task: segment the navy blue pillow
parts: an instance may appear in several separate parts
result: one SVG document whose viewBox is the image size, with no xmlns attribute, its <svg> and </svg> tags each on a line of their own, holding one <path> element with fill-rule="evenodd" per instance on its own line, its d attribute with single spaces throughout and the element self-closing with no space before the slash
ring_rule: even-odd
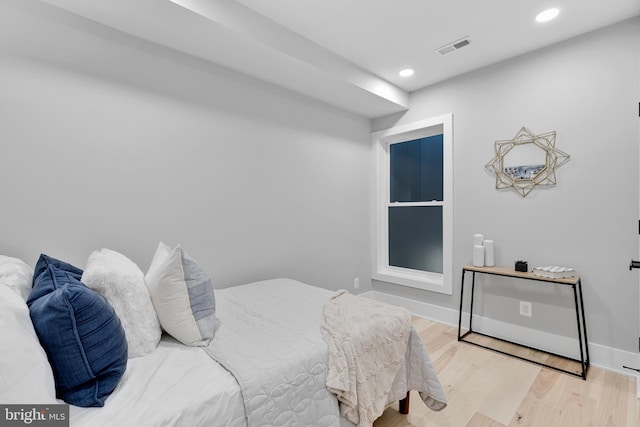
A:
<svg viewBox="0 0 640 427">
<path fill-rule="evenodd" d="M 54 266 L 68 273 L 80 282 L 83 271 L 80 269 L 68 263 L 49 256 L 45 254 L 41 254 L 34 269 L 33 282 L 34 287 L 40 275 L 50 266 Z M 36 290 L 32 290 L 27 302 L 27 303 L 55 290 L 53 287 L 53 283 L 42 283 L 40 287 Z"/>
<path fill-rule="evenodd" d="M 36 278 L 28 303 L 34 328 L 47 355 L 53 371 L 57 397 L 70 404 L 86 407 L 95 406 L 103 406 L 106 399 L 114 390 L 126 370 L 127 358 L 127 344 L 124 331 L 112 307 L 103 297 L 80 282 L 77 276 L 78 269 L 72 266 L 71 271 L 64 271 L 65 266 L 51 262 L 51 258 L 42 262 L 49 264 Z"/>
</svg>

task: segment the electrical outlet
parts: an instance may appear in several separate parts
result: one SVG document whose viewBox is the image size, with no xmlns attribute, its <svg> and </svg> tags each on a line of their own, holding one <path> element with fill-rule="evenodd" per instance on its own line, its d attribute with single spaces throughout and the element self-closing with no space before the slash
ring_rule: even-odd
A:
<svg viewBox="0 0 640 427">
<path fill-rule="evenodd" d="M 354 289 L 358 289 L 359 287 L 359 279 L 357 276 L 355 279 L 354 277 L 353 286 L 354 284 Z"/>
<path fill-rule="evenodd" d="M 532 306 L 531 302 L 521 301 L 520 302 L 520 315 L 523 316 L 528 317 L 532 317 Z"/>
</svg>

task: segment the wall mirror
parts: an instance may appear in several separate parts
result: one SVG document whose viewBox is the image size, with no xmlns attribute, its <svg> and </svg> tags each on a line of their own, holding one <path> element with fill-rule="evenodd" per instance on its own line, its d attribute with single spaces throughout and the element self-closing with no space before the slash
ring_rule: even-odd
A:
<svg viewBox="0 0 640 427">
<path fill-rule="evenodd" d="M 556 131 L 536 135 L 524 127 L 518 131 L 514 139 L 495 141 L 495 157 L 484 166 L 491 172 L 495 174 L 496 180 L 496 189 L 512 189 L 519 193 L 522 197 L 526 197 L 536 186 L 554 186 L 556 182 L 555 170 L 564 164 L 570 159 L 569 155 L 555 148 Z"/>
</svg>

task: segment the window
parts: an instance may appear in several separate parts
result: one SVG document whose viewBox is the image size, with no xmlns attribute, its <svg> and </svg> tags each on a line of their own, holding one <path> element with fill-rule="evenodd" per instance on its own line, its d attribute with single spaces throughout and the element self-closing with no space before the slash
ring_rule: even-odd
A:
<svg viewBox="0 0 640 427">
<path fill-rule="evenodd" d="M 376 155 L 376 205 L 374 266 L 373 279 L 452 295 L 452 116 L 449 114 L 373 133 L 373 142 Z"/>
</svg>

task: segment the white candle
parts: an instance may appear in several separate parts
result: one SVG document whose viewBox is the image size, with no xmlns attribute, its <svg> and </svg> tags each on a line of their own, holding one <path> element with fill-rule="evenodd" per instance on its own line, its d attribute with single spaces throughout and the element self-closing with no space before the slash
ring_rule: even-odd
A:
<svg viewBox="0 0 640 427">
<path fill-rule="evenodd" d="M 474 245 L 473 250 L 473 266 L 480 267 L 484 266 L 484 246 L 480 245 Z"/>
<path fill-rule="evenodd" d="M 496 266 L 495 265 L 494 242 L 493 240 L 485 240 L 483 241 L 484 251 L 484 265 L 490 267 Z"/>
</svg>

